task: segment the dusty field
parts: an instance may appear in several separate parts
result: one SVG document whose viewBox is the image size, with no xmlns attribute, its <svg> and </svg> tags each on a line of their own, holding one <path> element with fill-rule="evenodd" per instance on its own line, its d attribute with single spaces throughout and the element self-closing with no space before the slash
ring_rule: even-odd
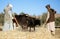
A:
<svg viewBox="0 0 60 39">
<path fill-rule="evenodd" d="M 56 28 L 56 33 L 55 37 L 58 37 L 60 39 L 60 28 Z"/>
<path fill-rule="evenodd" d="M 35 32 L 22 31 L 17 29 L 12 31 L 5 31 L 7 32 L 0 31 L 0 39 L 55 39 L 60 39 L 58 38 L 57 37 L 57 34 L 56 37 L 54 36 L 51 35 L 50 32 L 47 31 L 46 28 L 41 27 L 37 27 Z M 56 31 L 56 33 L 57 33 L 57 32 Z"/>
</svg>

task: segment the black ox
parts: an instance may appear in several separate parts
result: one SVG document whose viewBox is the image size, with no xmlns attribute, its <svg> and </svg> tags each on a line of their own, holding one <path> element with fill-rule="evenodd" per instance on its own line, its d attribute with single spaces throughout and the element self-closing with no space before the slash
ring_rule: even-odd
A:
<svg viewBox="0 0 60 39">
<path fill-rule="evenodd" d="M 33 17 L 28 16 L 25 14 L 21 14 L 23 15 L 15 15 L 15 17 L 18 23 L 21 25 L 22 29 L 28 29 L 29 26 L 29 31 L 31 31 L 31 27 L 32 29 L 33 27 L 35 32 L 35 26 L 38 25 L 40 26 L 40 20 Z M 17 24 L 17 23 L 16 22 L 16 24 Z"/>
</svg>

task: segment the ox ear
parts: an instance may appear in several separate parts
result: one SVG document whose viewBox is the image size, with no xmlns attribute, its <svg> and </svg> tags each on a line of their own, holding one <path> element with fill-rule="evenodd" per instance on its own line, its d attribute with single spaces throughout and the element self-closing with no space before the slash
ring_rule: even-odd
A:
<svg viewBox="0 0 60 39">
<path fill-rule="evenodd" d="M 27 13 L 26 16 L 29 16 Z"/>
<path fill-rule="evenodd" d="M 27 14 L 26 16 L 28 16 Z"/>
</svg>

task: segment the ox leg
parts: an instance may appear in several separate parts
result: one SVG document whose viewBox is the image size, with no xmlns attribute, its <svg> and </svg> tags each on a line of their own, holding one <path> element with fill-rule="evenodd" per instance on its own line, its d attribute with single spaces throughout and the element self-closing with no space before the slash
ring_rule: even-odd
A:
<svg viewBox="0 0 60 39">
<path fill-rule="evenodd" d="M 28 26 L 26 26 L 26 30 L 28 31 Z"/>
<path fill-rule="evenodd" d="M 29 32 L 31 32 L 31 28 L 30 26 Z"/>
<path fill-rule="evenodd" d="M 35 32 L 35 28 L 34 26 L 34 30 Z"/>
<path fill-rule="evenodd" d="M 28 28 L 27 25 L 25 25 L 25 29 L 27 32 Z"/>
<path fill-rule="evenodd" d="M 24 29 L 23 24 L 21 27 L 22 27 L 22 32 Z"/>
<path fill-rule="evenodd" d="M 21 26 L 22 28 L 23 30 L 23 26 Z"/>
<path fill-rule="evenodd" d="M 16 24 L 16 23 L 12 24 L 15 26 L 13 26 L 15 30 L 17 25 Z"/>
</svg>

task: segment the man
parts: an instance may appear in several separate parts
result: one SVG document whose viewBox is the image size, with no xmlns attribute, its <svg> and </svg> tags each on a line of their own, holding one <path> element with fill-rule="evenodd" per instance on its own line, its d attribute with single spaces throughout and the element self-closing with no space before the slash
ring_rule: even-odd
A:
<svg viewBox="0 0 60 39">
<path fill-rule="evenodd" d="M 5 15 L 4 16 L 4 22 L 3 31 L 6 31 L 13 30 L 13 26 L 12 17 L 12 7 L 14 7 L 10 4 L 9 4 L 5 7 L 4 11 Z"/>
<path fill-rule="evenodd" d="M 48 31 L 50 31 L 52 35 L 55 35 L 55 15 L 56 11 L 54 9 L 50 8 L 50 5 L 47 5 L 46 7 L 48 11 L 46 22 L 47 27 Z"/>
</svg>

